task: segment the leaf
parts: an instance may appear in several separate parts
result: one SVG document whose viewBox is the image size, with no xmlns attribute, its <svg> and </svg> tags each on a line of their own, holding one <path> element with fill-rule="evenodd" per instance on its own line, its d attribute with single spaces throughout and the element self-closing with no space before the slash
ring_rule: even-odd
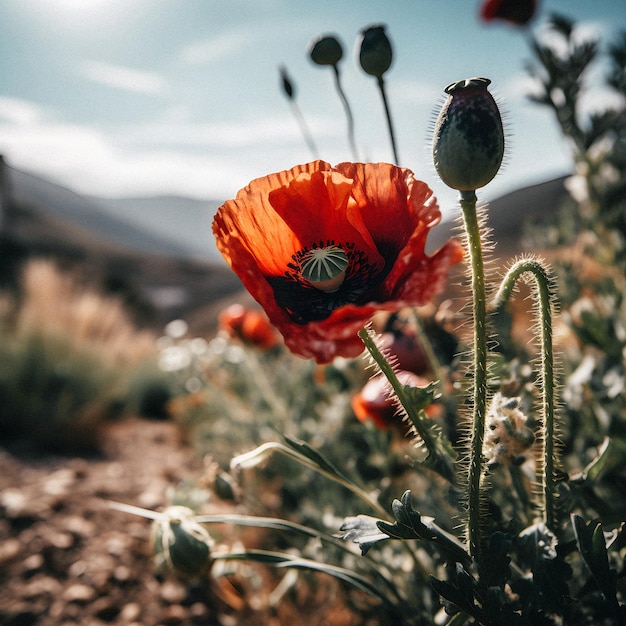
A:
<svg viewBox="0 0 626 626">
<path fill-rule="evenodd" d="M 346 518 L 339 530 L 344 531 L 343 540 L 351 540 L 359 545 L 362 555 L 365 556 L 373 546 L 381 541 L 388 540 L 391 538 L 389 534 L 383 533 L 378 527 L 378 523 L 382 520 L 366 515 L 358 515 L 358 516 Z"/>
<path fill-rule="evenodd" d="M 615 572 L 610 569 L 605 540 L 601 522 L 597 519 L 586 523 L 583 518 L 573 513 L 571 519 L 579 551 L 591 573 L 600 591 L 611 604 L 617 605 Z"/>
<path fill-rule="evenodd" d="M 463 568 L 460 564 L 457 564 L 454 580 L 453 582 L 443 581 L 433 576 L 429 576 L 429 582 L 436 593 L 459 610 L 472 616 L 478 619 L 480 616 L 480 610 L 474 600 L 473 583 L 473 579 Z"/>
<path fill-rule="evenodd" d="M 397 612 L 394 608 L 397 602 L 397 597 L 393 601 L 381 592 L 380 587 L 367 578 L 350 570 L 336 566 L 283 553 L 263 550 L 247 550 L 240 553 L 217 553 L 213 555 L 215 560 L 248 560 L 264 564 L 269 566 L 302 569 L 321 572 L 339 579 L 364 592 L 384 604 L 395 613 Z"/>
<path fill-rule="evenodd" d="M 496 586 L 501 589 L 503 589 L 510 576 L 510 565 L 511 559 L 509 555 L 512 543 L 512 536 L 503 532 L 497 531 L 491 536 L 486 550 L 478 565 L 478 570 L 481 582 L 488 587 Z"/>
<path fill-rule="evenodd" d="M 347 482 L 352 482 L 349 478 L 344 475 L 341 471 L 320 453 L 304 441 L 293 439 L 283 434 L 283 439 L 288 446 L 313 463 L 324 471 L 335 476 L 340 479 Z"/>
<path fill-rule="evenodd" d="M 400 500 L 395 500 L 392 504 L 392 511 L 396 521 L 394 525 L 378 519 L 377 524 L 378 529 L 392 538 L 401 539 L 418 539 L 435 543 L 441 549 L 442 553 L 452 560 L 464 563 L 470 563 L 470 557 L 461 543 L 452 535 L 448 533 L 435 524 L 434 518 L 421 516 L 412 506 L 411 492 L 407 489 Z"/>
</svg>

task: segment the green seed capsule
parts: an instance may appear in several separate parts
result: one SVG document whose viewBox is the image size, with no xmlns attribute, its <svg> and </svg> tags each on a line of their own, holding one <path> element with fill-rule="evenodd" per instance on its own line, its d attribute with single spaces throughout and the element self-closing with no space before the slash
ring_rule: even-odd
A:
<svg viewBox="0 0 626 626">
<path fill-rule="evenodd" d="M 383 75 L 390 67 L 393 59 L 393 54 L 391 44 L 385 32 L 385 27 L 381 25 L 368 27 L 361 32 L 360 40 L 359 61 L 362 68 L 366 73 L 381 79 Z"/>
<path fill-rule="evenodd" d="M 341 59 L 343 55 L 343 50 L 341 45 L 337 38 L 331 35 L 328 35 L 320 37 L 312 42 L 309 53 L 311 60 L 318 65 L 336 65 Z"/>
<path fill-rule="evenodd" d="M 436 170 L 445 184 L 454 189 L 461 191 L 473 191 L 486 185 L 494 178 L 501 165 L 504 152 L 504 134 L 501 116 L 496 103 L 487 88 L 491 81 L 485 78 L 472 78 L 450 84 L 444 91 L 449 95 L 436 120 L 433 143 L 433 157 Z"/>
<path fill-rule="evenodd" d="M 184 506 L 172 506 L 165 510 L 162 518 L 153 521 L 152 538 L 153 549 L 157 566 L 165 566 L 184 576 L 197 576 L 203 573 L 210 564 L 210 555 L 213 541 L 206 529 L 195 521 L 193 511 Z"/>
<path fill-rule="evenodd" d="M 305 254 L 300 263 L 301 274 L 304 279 L 313 286 L 321 291 L 329 293 L 337 291 L 343 282 L 349 264 L 349 260 L 342 248 L 335 246 L 331 246 L 324 248 L 318 248 L 311 250 Z"/>
</svg>

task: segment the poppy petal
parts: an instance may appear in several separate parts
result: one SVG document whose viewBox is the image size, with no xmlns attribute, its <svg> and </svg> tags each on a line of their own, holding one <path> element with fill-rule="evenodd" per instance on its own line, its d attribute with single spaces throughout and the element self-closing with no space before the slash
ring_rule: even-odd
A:
<svg viewBox="0 0 626 626">
<path fill-rule="evenodd" d="M 461 260 L 463 252 L 459 243 L 452 239 L 434 256 L 426 256 L 424 248 L 429 231 L 441 218 L 433 193 L 425 183 L 415 180 L 412 171 L 383 163 L 342 163 L 334 168 L 326 162 L 316 161 L 253 181 L 219 209 L 212 225 L 218 248 L 254 298 L 263 306 L 270 320 L 284 336 L 286 345 L 295 353 L 322 363 L 331 361 L 335 356 L 355 357 L 364 349 L 357 333 L 377 310 L 396 310 L 405 306 L 421 306 L 442 289 L 449 266 Z M 322 251 L 326 246 L 339 247 L 349 261 L 344 282 L 332 283 L 332 288 L 317 288 L 304 277 L 302 262 L 310 250 Z"/>
</svg>

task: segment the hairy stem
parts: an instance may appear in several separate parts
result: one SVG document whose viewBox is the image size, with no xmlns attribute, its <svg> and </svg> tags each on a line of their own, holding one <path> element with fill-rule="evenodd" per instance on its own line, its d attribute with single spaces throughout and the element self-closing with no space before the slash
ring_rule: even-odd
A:
<svg viewBox="0 0 626 626">
<path fill-rule="evenodd" d="M 475 558 L 480 556 L 482 544 L 481 531 L 481 488 L 483 469 L 483 447 L 487 398 L 487 324 L 485 279 L 482 246 L 476 208 L 476 195 L 474 191 L 461 191 L 461 205 L 468 242 L 470 261 L 471 285 L 473 296 L 473 319 L 474 327 L 473 350 L 473 375 L 472 410 L 473 414 L 468 473 L 468 500 L 467 537 L 469 553 Z"/>
<path fill-rule="evenodd" d="M 555 510 L 556 484 L 555 419 L 555 399 L 554 360 L 552 334 L 552 283 L 548 271 L 538 259 L 528 258 L 515 262 L 505 276 L 493 300 L 493 307 L 497 308 L 506 302 L 510 297 L 517 280 L 524 274 L 531 274 L 535 282 L 539 316 L 541 359 L 542 412 L 543 416 L 542 424 L 543 462 L 541 470 L 541 487 L 543 499 L 544 522 L 553 533 L 556 529 Z"/>
</svg>

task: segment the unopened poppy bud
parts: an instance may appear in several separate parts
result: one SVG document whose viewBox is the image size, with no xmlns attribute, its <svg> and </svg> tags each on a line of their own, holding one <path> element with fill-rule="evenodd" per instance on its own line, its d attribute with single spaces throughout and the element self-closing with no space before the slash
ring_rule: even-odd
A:
<svg viewBox="0 0 626 626">
<path fill-rule="evenodd" d="M 153 522 L 152 541 L 157 566 L 165 566 L 184 576 L 197 576 L 203 573 L 210 564 L 210 553 L 213 545 L 213 541 L 207 530 L 196 521 L 193 512 L 185 506 L 172 506 L 165 510 L 162 519 L 157 519 Z"/>
<path fill-rule="evenodd" d="M 359 59 L 361 67 L 366 73 L 381 79 L 384 73 L 388 70 L 391 65 L 393 56 L 391 44 L 385 33 L 385 27 L 381 25 L 367 27 L 361 33 Z"/>
<path fill-rule="evenodd" d="M 486 185 L 492 180 L 498 171 L 502 162 L 504 151 L 504 134 L 501 116 L 497 104 L 487 88 L 491 81 L 485 78 L 471 78 L 450 84 L 444 91 L 449 95 L 436 120 L 433 141 L 433 157 L 436 170 L 445 184 L 454 189 L 461 191 L 473 191 Z"/>
<path fill-rule="evenodd" d="M 283 90 L 287 97 L 291 100 L 295 97 L 295 90 L 293 85 L 288 75 L 285 67 L 281 66 L 279 69 L 282 85 Z"/>
<path fill-rule="evenodd" d="M 311 43 L 309 54 L 312 61 L 319 65 L 336 65 L 341 59 L 343 55 L 343 49 L 340 43 L 336 37 L 332 35 L 326 35 L 318 38 Z"/>
</svg>

